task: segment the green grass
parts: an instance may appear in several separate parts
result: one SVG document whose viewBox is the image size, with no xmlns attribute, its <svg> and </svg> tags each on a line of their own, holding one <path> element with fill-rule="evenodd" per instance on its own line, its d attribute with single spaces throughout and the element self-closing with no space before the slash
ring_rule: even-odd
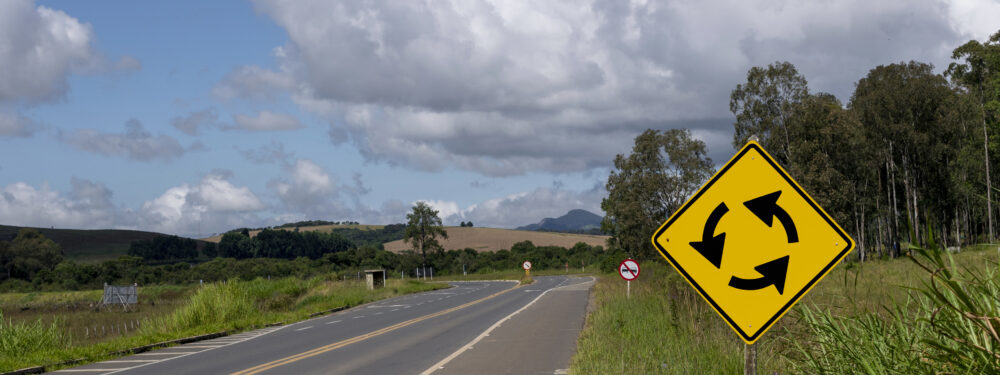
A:
<svg viewBox="0 0 1000 375">
<path fill-rule="evenodd" d="M 312 313 L 344 306 L 353 306 L 394 296 L 442 288 L 447 285 L 424 283 L 414 280 L 387 280 L 386 288 L 370 291 L 361 283 L 354 281 L 336 281 L 322 276 L 306 280 L 291 278 L 244 281 L 235 280 L 185 288 L 169 287 L 144 288 L 140 290 L 140 305 L 137 312 L 95 310 L 89 306 L 83 309 L 59 308 L 48 304 L 58 301 L 83 302 L 100 295 L 100 291 L 0 295 L 0 311 L 11 311 L 16 317 L 6 316 L 0 328 L 0 372 L 41 365 L 50 365 L 68 360 L 83 359 L 87 362 L 107 359 L 109 353 L 168 340 L 220 331 L 237 332 L 277 322 L 289 323 L 307 318 Z M 95 324 L 106 327 L 101 334 L 84 338 L 84 330 Z M 113 335 L 107 332 L 108 321 L 119 326 Z M 25 338 L 39 336 L 37 343 Z"/>
<path fill-rule="evenodd" d="M 922 364 L 940 362 L 949 357 L 968 358 L 968 362 L 981 363 L 991 357 L 999 343 L 992 339 L 984 324 L 991 323 L 1000 328 L 999 282 L 996 273 L 998 254 L 996 246 L 974 246 L 943 260 L 956 280 L 937 281 L 938 294 L 927 294 L 925 286 L 930 284 L 931 274 L 908 258 L 840 264 L 758 341 L 758 374 L 815 373 L 913 373 Z M 643 275 L 632 283 L 632 299 L 626 299 L 624 282 L 616 275 L 602 275 L 592 291 L 592 303 L 595 307 L 578 341 L 578 350 L 571 363 L 571 372 L 577 374 L 643 373 L 684 374 L 698 373 L 739 374 L 743 369 L 743 342 L 699 295 L 664 261 L 643 262 Z M 988 347 L 987 354 L 966 350 L 954 352 L 954 340 L 941 337 L 966 339 Z M 997 367 L 952 368 L 940 364 L 932 369 L 947 373 L 971 373 L 996 372 Z M 950 335 L 935 334 L 932 315 L 939 330 L 949 328 Z M 958 307 L 933 315 L 945 305 L 946 300 Z M 983 319 L 967 319 L 960 312 L 968 312 Z"/>
</svg>

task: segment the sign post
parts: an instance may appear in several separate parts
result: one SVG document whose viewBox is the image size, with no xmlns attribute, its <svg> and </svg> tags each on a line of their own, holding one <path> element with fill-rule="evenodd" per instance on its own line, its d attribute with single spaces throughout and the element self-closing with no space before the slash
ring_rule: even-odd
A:
<svg viewBox="0 0 1000 375">
<path fill-rule="evenodd" d="M 530 261 L 524 261 L 522 265 L 522 267 L 525 271 L 526 273 L 526 277 L 530 277 L 530 270 L 532 266 L 532 265 Z"/>
<path fill-rule="evenodd" d="M 756 141 L 750 141 L 664 223 L 652 237 L 653 246 L 699 293 L 747 344 L 747 364 L 757 356 L 753 345 L 764 333 L 841 261 L 854 248 L 854 242 L 846 233 Z"/>
<path fill-rule="evenodd" d="M 619 271 L 620 275 L 627 283 L 627 298 L 630 298 L 630 282 L 638 277 L 640 272 L 640 268 L 637 262 L 631 259 L 626 259 L 620 263 L 619 267 Z"/>
</svg>

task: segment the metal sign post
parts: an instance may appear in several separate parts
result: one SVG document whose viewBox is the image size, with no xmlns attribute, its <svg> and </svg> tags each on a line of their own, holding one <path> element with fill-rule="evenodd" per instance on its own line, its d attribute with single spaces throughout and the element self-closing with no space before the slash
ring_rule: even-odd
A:
<svg viewBox="0 0 1000 375">
<path fill-rule="evenodd" d="M 532 266 L 532 263 L 529 261 L 524 261 L 522 265 L 522 267 L 525 271 L 526 273 L 526 277 L 530 277 L 530 270 Z"/>
</svg>

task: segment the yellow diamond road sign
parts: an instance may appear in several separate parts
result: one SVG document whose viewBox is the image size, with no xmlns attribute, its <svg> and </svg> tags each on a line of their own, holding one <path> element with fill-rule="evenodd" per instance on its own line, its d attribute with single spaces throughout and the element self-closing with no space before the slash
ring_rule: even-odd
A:
<svg viewBox="0 0 1000 375">
<path fill-rule="evenodd" d="M 664 223 L 651 239 L 655 247 L 747 343 L 753 343 L 850 252 L 855 243 L 830 217 L 756 142 L 750 141 L 693 196 Z"/>
</svg>

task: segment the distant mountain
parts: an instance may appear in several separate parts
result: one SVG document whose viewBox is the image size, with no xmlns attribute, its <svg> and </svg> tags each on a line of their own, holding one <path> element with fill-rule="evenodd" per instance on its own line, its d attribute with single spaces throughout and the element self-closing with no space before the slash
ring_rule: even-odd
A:
<svg viewBox="0 0 1000 375">
<path fill-rule="evenodd" d="M 557 218 L 545 218 L 538 223 L 520 227 L 516 230 L 544 231 L 582 233 L 598 233 L 600 230 L 600 224 L 603 218 L 600 216 L 585 210 L 579 209 L 575 209 L 562 216 Z"/>
</svg>

